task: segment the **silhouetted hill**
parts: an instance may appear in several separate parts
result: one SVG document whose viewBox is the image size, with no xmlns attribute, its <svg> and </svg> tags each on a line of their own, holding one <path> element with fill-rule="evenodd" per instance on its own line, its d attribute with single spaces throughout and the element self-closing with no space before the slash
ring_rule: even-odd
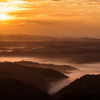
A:
<svg viewBox="0 0 100 100">
<path fill-rule="evenodd" d="M 63 100 L 100 100 L 100 75 L 86 75 L 82 77 L 81 78 L 76 80 L 61 90 L 56 94 L 55 95 L 56 99 Z"/>
<path fill-rule="evenodd" d="M 42 64 L 37 62 L 27 61 L 18 61 L 20 62 L 15 62 L 22 65 L 27 65 L 27 66 L 40 68 L 51 69 L 58 71 L 64 74 L 69 73 L 70 73 L 70 71 L 78 69 L 70 65 L 61 65 L 47 64 Z"/>
<path fill-rule="evenodd" d="M 61 73 L 51 69 L 44 69 L 40 68 L 32 67 L 21 65 L 20 65 L 16 63 L 4 62 L 6 63 L 0 63 L 0 79 L 7 78 L 17 79 L 23 82 L 23 83 L 32 85 L 38 88 L 43 91 L 46 91 L 47 93 L 49 86 L 50 88 L 49 84 L 50 82 L 55 81 L 66 78 L 68 77 L 66 76 Z"/>
<path fill-rule="evenodd" d="M 0 79 L 0 100 L 52 100 L 52 99 L 48 94 L 43 92 L 44 91 L 41 91 L 37 88 L 33 86 L 29 85 L 26 84 L 20 81 L 20 80 L 8 78 L 3 78 L 5 79 Z"/>
</svg>

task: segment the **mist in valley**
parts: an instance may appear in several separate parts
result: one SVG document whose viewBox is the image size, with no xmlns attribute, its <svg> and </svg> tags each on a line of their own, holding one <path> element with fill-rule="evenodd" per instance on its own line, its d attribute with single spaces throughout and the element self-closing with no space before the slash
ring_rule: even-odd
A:
<svg viewBox="0 0 100 100">
<path fill-rule="evenodd" d="M 32 98 L 37 99 L 39 100 L 38 95 L 42 95 L 41 99 L 46 100 L 52 100 L 57 99 L 66 100 L 60 98 L 64 95 L 61 93 L 61 97 L 58 96 L 57 93 L 60 93 L 59 91 L 66 86 L 68 86 L 73 83 L 76 79 L 88 74 L 92 75 L 96 75 L 100 74 L 100 41 L 99 39 L 87 38 L 76 38 L 78 39 L 70 38 L 55 38 L 51 37 L 33 36 L 28 35 L 24 36 L 16 35 L 12 35 L 12 37 L 8 36 L 8 37 L 5 36 L 0 39 L 0 80 L 4 83 L 0 83 L 0 85 L 4 84 L 2 90 L 2 95 L 0 98 L 2 99 L 4 94 L 8 96 L 9 94 L 8 98 L 12 97 L 10 95 L 14 95 L 11 99 L 17 96 L 18 97 L 16 100 L 27 100 L 31 100 Z M 23 88 L 17 89 L 16 86 L 21 87 L 23 84 Z M 28 92 L 23 93 L 21 92 L 23 91 L 27 91 Z M 20 99 L 19 96 L 23 96 Z M 11 91 L 10 92 L 10 93 L 7 92 Z M 30 99 L 27 98 L 31 97 L 30 98 Z M 34 92 L 37 91 L 36 93 Z"/>
</svg>

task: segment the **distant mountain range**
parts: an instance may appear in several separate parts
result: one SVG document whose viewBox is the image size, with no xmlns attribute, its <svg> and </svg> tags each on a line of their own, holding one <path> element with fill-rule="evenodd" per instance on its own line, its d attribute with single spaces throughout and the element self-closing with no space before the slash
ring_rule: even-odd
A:
<svg viewBox="0 0 100 100">
<path fill-rule="evenodd" d="M 23 34 L 25 35 L 21 34 L 0 34 L 0 41 L 8 40 L 13 41 L 57 41 L 59 39 L 55 37 L 42 36 L 30 35 Z"/>
<path fill-rule="evenodd" d="M 61 37 L 57 37 L 45 36 L 33 35 L 21 34 L 0 34 L 0 41 L 8 40 L 13 41 L 100 41 L 100 39 L 92 38 L 75 38 L 63 37 L 59 38 Z"/>
</svg>

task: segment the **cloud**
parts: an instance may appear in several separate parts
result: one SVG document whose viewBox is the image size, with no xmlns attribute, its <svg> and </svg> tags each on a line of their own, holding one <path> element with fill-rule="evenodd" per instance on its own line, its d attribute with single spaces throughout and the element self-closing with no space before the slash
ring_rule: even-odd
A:
<svg viewBox="0 0 100 100">
<path fill-rule="evenodd" d="M 96 2 L 100 2 L 100 0 L 87 0 L 91 2 L 92 1 Z"/>
<path fill-rule="evenodd" d="M 81 21 L 75 20 L 60 20 L 50 19 L 46 20 L 48 19 L 42 19 L 44 18 L 38 19 L 39 18 L 35 19 L 28 19 L 27 16 L 25 20 L 25 18 L 21 19 L 22 18 L 18 19 L 16 19 L 2 22 L 4 21 L 2 21 L 1 20 L 0 25 L 20 25 L 18 26 L 23 25 L 58 25 L 56 26 L 61 25 L 77 25 L 78 23 L 78 25 L 83 23 L 81 19 Z"/>
<path fill-rule="evenodd" d="M 0 2 L 7 2 L 9 0 L 0 0 Z"/>
</svg>

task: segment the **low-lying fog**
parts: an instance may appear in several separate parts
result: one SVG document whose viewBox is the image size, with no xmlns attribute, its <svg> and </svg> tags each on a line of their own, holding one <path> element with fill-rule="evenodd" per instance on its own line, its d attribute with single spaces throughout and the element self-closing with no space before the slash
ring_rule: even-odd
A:
<svg viewBox="0 0 100 100">
<path fill-rule="evenodd" d="M 51 86 L 49 90 L 48 91 L 49 94 L 52 94 L 56 92 L 62 88 L 63 87 L 67 85 L 73 81 L 77 78 L 78 78 L 86 74 L 100 74 L 100 63 L 94 63 L 82 64 L 78 64 L 70 63 L 69 64 L 68 59 L 50 59 L 44 58 L 30 57 L 0 57 L 0 62 L 9 61 L 9 62 L 22 61 L 22 60 L 26 61 L 30 61 L 35 62 L 48 64 L 63 65 L 70 65 L 76 68 L 79 68 L 76 70 L 70 72 L 72 73 L 67 74 L 65 74 L 69 76 L 69 78 L 64 80 L 58 80 L 60 81 L 50 83 L 50 87 Z"/>
</svg>

